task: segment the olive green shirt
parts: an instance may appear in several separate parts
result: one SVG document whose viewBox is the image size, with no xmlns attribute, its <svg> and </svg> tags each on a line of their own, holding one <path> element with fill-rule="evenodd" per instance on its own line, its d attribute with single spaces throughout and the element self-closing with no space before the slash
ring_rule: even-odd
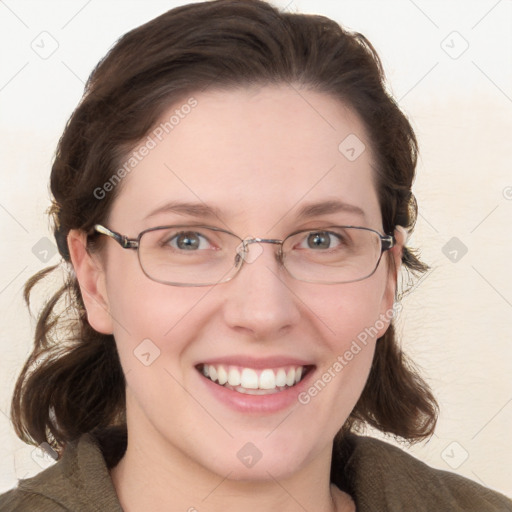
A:
<svg viewBox="0 0 512 512">
<path fill-rule="evenodd" d="M 331 479 L 338 487 L 352 496 L 358 512 L 507 512 L 512 512 L 512 501 L 503 495 L 453 473 L 432 468 L 393 445 L 370 437 L 347 434 L 340 443 L 336 443 L 333 449 Z M 67 446 L 62 457 L 57 463 L 31 478 L 20 480 L 17 487 L 0 496 L 0 512 L 122 512 L 108 469 L 118 463 L 126 448 L 126 437 L 111 429 L 100 434 L 83 434 L 78 441 Z"/>
</svg>

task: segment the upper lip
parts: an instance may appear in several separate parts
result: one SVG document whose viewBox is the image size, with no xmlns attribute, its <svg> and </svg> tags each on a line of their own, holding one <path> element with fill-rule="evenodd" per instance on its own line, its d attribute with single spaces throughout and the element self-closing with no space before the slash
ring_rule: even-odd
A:
<svg viewBox="0 0 512 512">
<path fill-rule="evenodd" d="M 259 358 L 242 355 L 230 355 L 232 356 L 219 357 L 202 360 L 198 364 L 237 366 L 257 369 L 276 368 L 288 366 L 313 366 L 313 362 L 301 359 L 283 355 Z"/>
</svg>

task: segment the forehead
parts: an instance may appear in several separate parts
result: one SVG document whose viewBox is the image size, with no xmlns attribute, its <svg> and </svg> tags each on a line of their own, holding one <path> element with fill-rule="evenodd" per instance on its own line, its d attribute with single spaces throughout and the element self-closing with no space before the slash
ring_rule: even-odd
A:
<svg viewBox="0 0 512 512">
<path fill-rule="evenodd" d="M 113 206 L 110 221 L 114 228 L 126 227 L 129 231 L 151 227 L 158 220 L 180 220 L 184 214 L 162 213 L 163 217 L 153 216 L 152 223 L 146 218 L 151 212 L 170 203 L 194 203 L 210 206 L 220 219 L 232 228 L 243 223 L 247 229 L 259 229 L 292 222 L 306 204 L 327 201 L 341 201 L 364 210 L 364 225 L 379 227 L 380 215 L 373 179 L 372 158 L 369 141 L 361 121 L 345 104 L 325 94 L 286 85 L 227 90 L 214 90 L 193 94 L 165 111 L 149 135 L 133 151 L 140 154 L 137 163 L 123 180 L 121 191 Z M 356 219 L 346 208 L 343 214 L 348 219 Z M 143 145 L 150 149 L 141 152 Z"/>
</svg>

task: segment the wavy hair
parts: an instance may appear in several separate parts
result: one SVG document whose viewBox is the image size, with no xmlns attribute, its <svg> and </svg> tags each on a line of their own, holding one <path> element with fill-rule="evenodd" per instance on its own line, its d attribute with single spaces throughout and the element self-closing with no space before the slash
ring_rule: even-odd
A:
<svg viewBox="0 0 512 512">
<path fill-rule="evenodd" d="M 29 307 L 32 288 L 56 270 L 64 270 L 64 284 L 49 298 L 38 316 L 33 349 L 16 382 L 10 413 L 17 436 L 29 444 L 48 442 L 58 451 L 82 434 L 110 426 L 126 428 L 125 405 L 125 382 L 113 335 L 98 334 L 89 324 L 80 290 L 71 265 L 66 239 L 71 228 L 89 232 L 95 223 L 104 223 L 121 187 L 116 187 L 100 200 L 94 192 L 108 182 L 133 148 L 151 131 L 163 111 L 184 98 L 208 87 L 226 89 L 256 85 L 289 84 L 325 93 L 351 107 L 358 114 L 367 131 L 374 155 L 375 177 L 384 230 L 390 234 L 398 224 L 412 231 L 418 212 L 412 188 L 417 160 L 417 141 L 411 125 L 386 88 L 385 76 L 379 57 L 370 42 L 360 33 L 350 32 L 331 19 L 321 16 L 284 12 L 262 0 L 218 0 L 185 5 L 169 11 L 122 36 L 89 76 L 82 99 L 72 114 L 59 141 L 51 172 L 52 205 L 49 212 L 62 262 L 33 275 L 25 284 L 25 299 Z M 377 343 L 369 377 L 360 398 L 339 434 L 368 424 L 381 431 L 414 442 L 432 435 L 439 409 L 429 387 L 402 352 L 392 324 Z M 429 269 L 412 249 L 405 247 L 402 258 L 404 271 L 415 277 Z M 90 250 L 101 248 L 101 239 L 90 241 Z"/>
</svg>

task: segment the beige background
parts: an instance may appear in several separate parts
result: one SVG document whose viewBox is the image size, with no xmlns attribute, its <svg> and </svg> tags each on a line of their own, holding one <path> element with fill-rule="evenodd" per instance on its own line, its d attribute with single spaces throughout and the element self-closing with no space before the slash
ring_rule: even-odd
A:
<svg viewBox="0 0 512 512">
<path fill-rule="evenodd" d="M 367 36 L 381 55 L 393 94 L 412 121 L 421 145 L 421 157 L 415 189 L 421 211 L 412 243 L 421 248 L 422 256 L 433 268 L 405 299 L 399 325 L 405 350 L 422 369 L 438 397 L 442 410 L 436 433 L 430 441 L 410 448 L 411 453 L 433 466 L 455 472 L 512 496 L 512 378 L 512 337 L 510 330 L 512 315 L 512 175 L 510 138 L 512 131 L 512 4 L 509 0 L 430 2 L 424 1 L 283 1 L 274 2 L 287 10 L 324 14 Z M 44 213 L 49 204 L 48 179 L 53 153 L 65 123 L 80 98 L 84 82 L 94 66 L 120 35 L 170 8 L 186 2 L 40 1 L 6 0 L 0 3 L 0 43 L 2 48 L 0 72 L 0 134 L 1 154 L 0 222 L 2 237 L 0 286 L 1 332 L 0 447 L 0 492 L 14 486 L 17 479 L 37 473 L 47 463 L 14 436 L 8 417 L 10 395 L 15 379 L 29 351 L 34 323 L 21 300 L 22 283 L 38 270 L 58 261 Z M 41 300 L 49 290 L 42 289 L 37 295 Z"/>
</svg>

